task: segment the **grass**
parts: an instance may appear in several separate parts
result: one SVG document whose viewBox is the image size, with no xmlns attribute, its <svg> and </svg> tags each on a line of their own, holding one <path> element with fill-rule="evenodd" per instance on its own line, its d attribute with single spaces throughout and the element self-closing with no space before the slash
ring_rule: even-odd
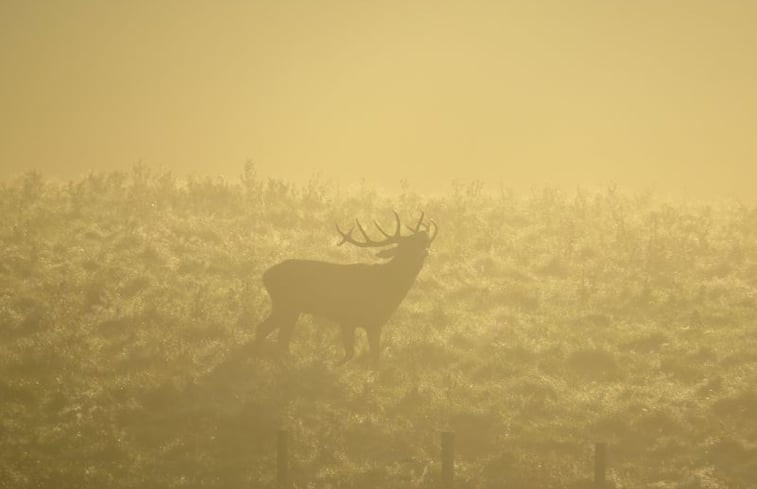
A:
<svg viewBox="0 0 757 489">
<path fill-rule="evenodd" d="M 259 178 L 249 165 L 239 183 L 208 179 L 183 181 L 138 167 L 129 173 L 96 174 L 62 185 L 33 172 L 0 188 L 0 487 L 274 487 L 276 428 L 291 430 L 292 479 L 296 487 L 339 488 L 437 487 L 439 430 L 457 432 L 458 487 L 578 488 L 589 484 L 593 441 L 607 440 L 610 450 L 610 481 L 615 487 L 694 488 L 750 488 L 757 479 L 757 340 L 753 331 L 757 314 L 757 208 L 730 202 L 691 203 L 607 190 L 569 194 L 549 189 L 526 196 L 484 193 L 479 185 L 458 186 L 443 196 L 425 196 L 406 188 L 395 196 L 367 189 L 343 192 L 317 180 L 303 186 Z M 302 318 L 295 332 L 291 356 L 283 362 L 244 355 L 244 348 L 269 306 L 259 275 L 270 265 L 293 256 L 344 262 L 373 260 L 361 250 L 335 247 L 334 222 L 391 220 L 393 208 L 409 221 L 422 209 L 439 224 L 439 236 L 413 289 L 385 328 L 382 365 L 375 371 L 362 356 L 341 368 L 337 327 L 318 318 Z M 360 352 L 368 350 L 364 336 L 359 336 Z"/>
</svg>

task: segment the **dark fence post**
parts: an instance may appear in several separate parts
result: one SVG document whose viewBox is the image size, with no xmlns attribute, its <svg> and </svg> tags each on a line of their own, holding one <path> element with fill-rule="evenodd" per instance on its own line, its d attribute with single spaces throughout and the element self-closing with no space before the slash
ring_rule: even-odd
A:
<svg viewBox="0 0 757 489">
<path fill-rule="evenodd" d="M 279 430 L 277 434 L 277 488 L 282 489 L 288 487 L 288 432 L 285 430 Z"/>
<path fill-rule="evenodd" d="M 442 450 L 441 456 L 442 460 L 441 475 L 442 473 L 442 487 L 445 489 L 454 489 L 454 450 L 455 436 L 454 432 L 442 432 L 441 436 Z"/>
<path fill-rule="evenodd" d="M 606 479 L 605 475 L 606 469 L 607 444 L 603 442 L 599 442 L 595 444 L 595 489 L 605 489 L 606 485 Z"/>
</svg>

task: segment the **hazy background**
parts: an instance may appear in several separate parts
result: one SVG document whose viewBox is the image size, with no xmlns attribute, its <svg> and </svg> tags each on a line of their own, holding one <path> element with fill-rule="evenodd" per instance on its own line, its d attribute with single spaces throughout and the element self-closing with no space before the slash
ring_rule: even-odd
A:
<svg viewBox="0 0 757 489">
<path fill-rule="evenodd" d="M 390 188 L 405 178 L 412 187 L 427 190 L 446 187 L 454 179 L 481 179 L 522 190 L 541 185 L 589 186 L 613 183 L 633 189 L 647 188 L 695 197 L 736 197 L 750 199 L 757 170 L 757 55 L 757 3 L 750 1 L 655 0 L 419 2 L 367 1 L 32 1 L 1 0 L 0 11 L 0 179 L 34 168 L 59 178 L 74 178 L 90 170 L 127 168 L 139 162 L 185 174 L 221 174 L 236 178 L 248 158 L 256 162 L 262 175 L 303 180 L 320 171 L 326 179 L 348 182 L 360 180 Z"/>
</svg>

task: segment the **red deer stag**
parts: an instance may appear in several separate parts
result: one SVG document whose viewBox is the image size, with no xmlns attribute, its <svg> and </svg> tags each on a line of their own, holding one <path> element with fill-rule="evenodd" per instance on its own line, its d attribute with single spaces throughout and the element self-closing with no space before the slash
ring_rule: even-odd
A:
<svg viewBox="0 0 757 489">
<path fill-rule="evenodd" d="M 362 248 L 377 248 L 396 245 L 376 253 L 379 258 L 391 258 L 388 262 L 376 264 L 339 264 L 308 260 L 287 260 L 273 266 L 263 273 L 263 283 L 271 298 L 272 308 L 269 316 L 257 327 L 254 345 L 257 349 L 274 329 L 279 328 L 279 346 L 286 352 L 296 322 L 301 313 L 308 313 L 335 321 L 340 325 L 345 354 L 339 365 L 348 361 L 354 356 L 355 328 L 362 327 L 367 331 L 371 358 L 377 363 L 379 357 L 381 329 L 406 295 L 422 267 L 430 245 L 437 233 L 437 225 L 432 219 L 425 223 L 423 212 L 414 228 L 407 225 L 412 234 L 405 236 L 401 235 L 400 216 L 395 212 L 396 228 L 393 234 L 387 233 L 374 221 L 377 228 L 385 237 L 380 240 L 371 239 L 359 221 L 355 221 L 363 240 L 353 239 L 354 226 L 346 233 L 336 226 L 342 238 L 338 245 L 346 243 Z"/>
</svg>

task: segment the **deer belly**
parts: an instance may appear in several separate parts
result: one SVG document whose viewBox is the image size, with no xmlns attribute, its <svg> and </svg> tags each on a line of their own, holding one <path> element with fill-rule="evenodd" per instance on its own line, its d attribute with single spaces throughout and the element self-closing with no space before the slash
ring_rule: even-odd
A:
<svg viewBox="0 0 757 489">
<path fill-rule="evenodd" d="M 389 304 L 369 298 L 351 298 L 345 297 L 341 300 L 325 301 L 307 301 L 303 303 L 302 312 L 308 313 L 344 324 L 348 324 L 356 326 L 362 326 L 378 324 L 383 324 L 394 311 L 398 305 L 394 304 Z"/>
<path fill-rule="evenodd" d="M 397 307 L 405 293 L 397 293 L 396 284 L 384 280 L 377 267 L 370 265 L 337 265 L 320 262 L 297 260 L 289 260 L 271 268 L 264 278 L 264 282 L 275 302 L 303 313 L 308 313 L 343 323 L 358 326 L 383 323 Z"/>
</svg>

